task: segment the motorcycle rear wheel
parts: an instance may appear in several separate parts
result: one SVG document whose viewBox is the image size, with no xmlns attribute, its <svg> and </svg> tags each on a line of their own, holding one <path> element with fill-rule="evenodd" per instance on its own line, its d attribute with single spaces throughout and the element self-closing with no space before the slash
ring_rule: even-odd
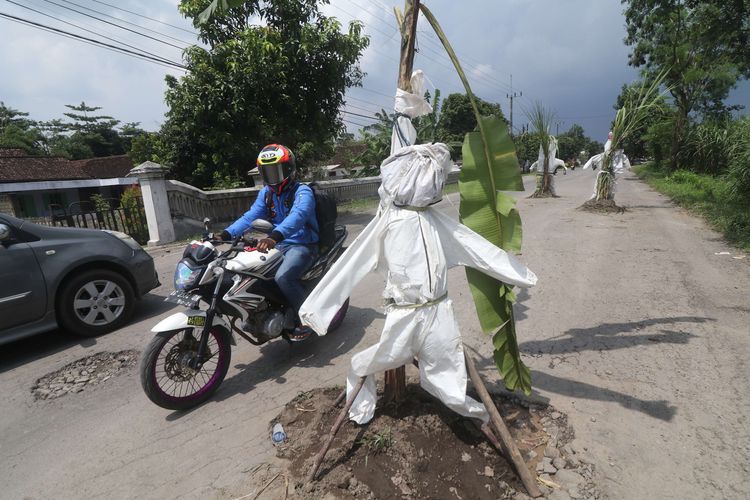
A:
<svg viewBox="0 0 750 500">
<path fill-rule="evenodd" d="M 344 320 L 349 306 L 349 299 L 347 298 L 334 317 L 331 322 L 328 329 L 329 332 L 332 332 L 336 330 L 340 327 Z"/>
<path fill-rule="evenodd" d="M 228 370 L 231 356 L 230 335 L 223 329 L 215 327 L 209 333 L 208 346 L 210 358 L 204 362 L 198 371 L 189 367 L 188 363 L 197 353 L 200 335 L 191 329 L 176 330 L 158 333 L 147 346 L 142 357 L 140 369 L 140 377 L 142 388 L 150 400 L 160 407 L 173 410 L 184 410 L 197 406 L 211 397 L 223 381 Z"/>
</svg>

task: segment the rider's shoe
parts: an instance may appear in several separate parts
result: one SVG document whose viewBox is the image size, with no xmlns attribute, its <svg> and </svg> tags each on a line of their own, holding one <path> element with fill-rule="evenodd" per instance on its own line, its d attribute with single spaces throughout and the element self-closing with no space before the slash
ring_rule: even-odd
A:
<svg viewBox="0 0 750 500">
<path fill-rule="evenodd" d="M 290 341 L 295 342 L 299 342 L 303 341 L 307 339 L 312 335 L 313 331 L 310 327 L 304 326 L 296 327 L 294 331 L 288 335 Z"/>
</svg>

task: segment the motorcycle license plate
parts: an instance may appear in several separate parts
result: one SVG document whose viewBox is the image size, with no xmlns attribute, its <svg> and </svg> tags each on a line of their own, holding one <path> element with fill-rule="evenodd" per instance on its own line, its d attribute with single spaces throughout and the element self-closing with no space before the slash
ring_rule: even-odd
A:
<svg viewBox="0 0 750 500">
<path fill-rule="evenodd" d="M 187 318 L 187 324 L 191 326 L 204 326 L 205 324 L 205 316 L 191 316 Z"/>
<path fill-rule="evenodd" d="M 175 290 L 168 295 L 165 299 L 166 302 L 174 303 L 188 307 L 193 308 L 197 306 L 201 298 L 199 295 L 190 294 L 179 290 Z"/>
</svg>

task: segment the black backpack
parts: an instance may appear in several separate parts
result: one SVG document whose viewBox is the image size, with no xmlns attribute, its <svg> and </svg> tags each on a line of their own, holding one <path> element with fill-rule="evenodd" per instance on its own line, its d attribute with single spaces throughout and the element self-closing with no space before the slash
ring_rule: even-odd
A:
<svg viewBox="0 0 750 500">
<path fill-rule="evenodd" d="M 330 194 L 320 188 L 316 182 L 311 182 L 307 184 L 312 190 L 314 195 L 316 208 L 316 216 L 319 228 L 319 246 L 321 251 L 325 251 L 334 245 L 336 240 L 335 225 L 337 218 L 337 206 L 335 198 Z M 265 201 L 272 219 L 275 213 L 270 190 L 268 190 L 266 196 Z M 296 194 L 296 187 L 294 192 L 288 197 L 285 204 L 288 211 L 291 208 Z"/>
</svg>

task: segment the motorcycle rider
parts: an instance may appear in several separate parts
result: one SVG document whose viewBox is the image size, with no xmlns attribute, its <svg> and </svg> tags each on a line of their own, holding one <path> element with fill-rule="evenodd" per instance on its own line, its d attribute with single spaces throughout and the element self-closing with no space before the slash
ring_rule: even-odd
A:
<svg viewBox="0 0 750 500">
<path fill-rule="evenodd" d="M 268 237 L 259 240 L 257 250 L 264 253 L 271 249 L 276 248 L 283 253 L 284 259 L 275 276 L 275 280 L 284 295 L 297 313 L 306 297 L 306 292 L 300 279 L 313 263 L 318 252 L 319 230 L 315 209 L 315 200 L 312 188 L 296 181 L 296 164 L 293 152 L 287 147 L 277 144 L 271 144 L 264 147 L 258 155 L 256 163 L 264 184 L 255 201 L 247 212 L 222 232 L 221 239 L 230 240 L 240 235 L 250 228 L 253 221 L 260 218 L 271 221 L 276 227 Z M 308 326 L 298 326 L 289 337 L 292 341 L 306 340 L 313 332 Z"/>
</svg>

